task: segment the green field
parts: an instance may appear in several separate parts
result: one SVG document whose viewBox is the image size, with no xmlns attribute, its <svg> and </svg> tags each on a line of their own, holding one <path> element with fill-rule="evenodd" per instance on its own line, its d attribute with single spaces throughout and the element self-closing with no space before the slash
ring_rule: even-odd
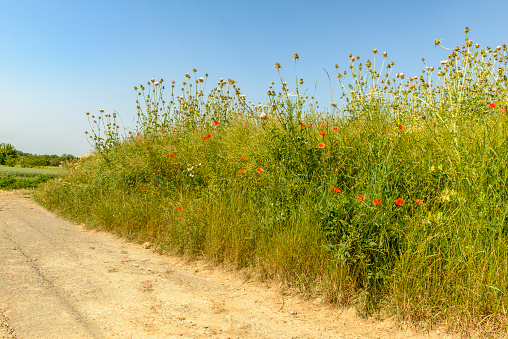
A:
<svg viewBox="0 0 508 339">
<path fill-rule="evenodd" d="M 64 172 L 64 169 L 60 167 L 40 168 L 33 168 L 11 167 L 3 165 L 0 165 L 0 175 L 4 175 L 26 177 L 34 177 L 42 175 L 53 178 L 57 177 Z"/>
<path fill-rule="evenodd" d="M 55 178 L 64 173 L 64 169 L 59 167 L 45 168 L 32 168 L 12 167 L 0 165 L 0 189 L 10 189 L 31 188 L 35 188 L 41 183 L 45 182 L 50 179 Z"/>
</svg>

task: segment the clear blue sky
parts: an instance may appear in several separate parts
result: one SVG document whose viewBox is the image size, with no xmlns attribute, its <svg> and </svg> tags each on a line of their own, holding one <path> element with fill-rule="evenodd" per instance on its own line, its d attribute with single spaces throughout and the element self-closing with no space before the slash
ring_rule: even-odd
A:
<svg viewBox="0 0 508 339">
<path fill-rule="evenodd" d="M 389 60 L 397 63 L 393 72 L 404 72 L 407 76 L 418 75 L 422 68 L 421 58 L 425 56 L 427 64 L 436 66 L 449 54 L 445 49 L 434 47 L 433 40 L 439 38 L 448 47 L 464 44 L 464 27 L 470 27 L 469 38 L 483 47 L 508 44 L 508 0 L 344 1 L 185 0 L 181 1 L 35 0 L 0 0 L 0 142 L 12 143 L 20 151 L 39 154 L 87 154 L 90 148 L 84 134 L 88 127 L 85 112 L 97 113 L 102 107 L 108 114 L 116 110 L 127 127 L 131 127 L 136 111 L 134 86 L 155 79 L 183 81 L 185 73 L 196 67 L 199 76 L 209 73 L 208 89 L 213 88 L 219 77 L 235 79 L 249 100 L 265 102 L 269 83 L 278 79 L 273 64 L 280 61 L 284 78 L 294 79 L 292 54 L 297 53 L 302 57 L 298 64 L 298 78 L 303 78 L 312 95 L 317 81 L 316 96 L 324 107 L 330 100 L 329 83 L 323 68 L 333 73 L 336 62 L 343 70 L 349 65 L 347 54 L 360 55 L 364 61 L 371 57 L 372 48 L 388 52 Z"/>
</svg>

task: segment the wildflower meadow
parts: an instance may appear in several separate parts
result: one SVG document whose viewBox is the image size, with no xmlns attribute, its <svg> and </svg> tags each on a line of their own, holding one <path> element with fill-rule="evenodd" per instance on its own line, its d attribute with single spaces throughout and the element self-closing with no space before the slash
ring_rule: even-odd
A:
<svg viewBox="0 0 508 339">
<path fill-rule="evenodd" d="M 95 150 L 89 156 L 67 165 L 66 174 L 39 187 L 35 197 L 41 204 L 89 227 L 100 228 L 140 242 L 155 242 L 161 252 L 204 258 L 254 270 L 261 279 L 278 279 L 310 296 L 320 296 L 337 305 L 355 307 L 361 315 L 394 315 L 402 321 L 428 328 L 438 324 L 463 333 L 474 331 L 495 336 L 508 334 L 508 187 L 507 46 L 483 47 L 467 38 L 467 28 L 464 43 L 449 50 L 448 58 L 436 67 L 424 65 L 420 74 L 409 76 L 396 72 L 387 55 L 374 49 L 368 60 L 350 54 L 346 67 L 336 65 L 329 79 L 340 92 L 332 94 L 332 101 L 321 107 L 312 96 L 306 96 L 304 79 L 297 78 L 299 55 L 274 65 L 274 75 L 280 80 L 268 86 L 265 104 L 251 104 L 234 79 L 211 80 L 194 69 L 180 82 L 153 79 L 134 88 L 137 98 L 137 123 L 129 130 L 119 128 L 117 113 L 87 113 L 91 127 L 86 135 Z M 286 79 L 281 75 L 281 67 L 296 68 L 295 78 Z"/>
</svg>

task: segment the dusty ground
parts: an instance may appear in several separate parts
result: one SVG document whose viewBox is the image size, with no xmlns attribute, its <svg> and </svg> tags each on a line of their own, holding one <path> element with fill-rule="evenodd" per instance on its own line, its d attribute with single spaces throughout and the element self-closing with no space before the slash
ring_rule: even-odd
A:
<svg viewBox="0 0 508 339">
<path fill-rule="evenodd" d="M 159 255 L 141 245 L 129 243 L 105 232 L 89 231 L 60 218 L 42 208 L 21 192 L 0 191 L 0 338 L 224 338 L 452 338 L 437 331 L 425 334 L 402 330 L 389 321 L 372 321 L 358 318 L 353 310 L 336 309 L 319 301 L 306 301 L 294 294 L 283 295 L 279 288 L 245 278 L 241 273 L 214 266 L 201 261 L 188 263 L 178 258 Z"/>
</svg>

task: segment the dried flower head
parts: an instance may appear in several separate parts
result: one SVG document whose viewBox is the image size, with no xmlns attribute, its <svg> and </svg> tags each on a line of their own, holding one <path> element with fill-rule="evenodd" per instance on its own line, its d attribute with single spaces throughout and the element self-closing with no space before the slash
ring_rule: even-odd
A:
<svg viewBox="0 0 508 339">
<path fill-rule="evenodd" d="M 276 62 L 274 66 L 274 68 L 278 69 L 282 68 L 279 62 Z"/>
</svg>

